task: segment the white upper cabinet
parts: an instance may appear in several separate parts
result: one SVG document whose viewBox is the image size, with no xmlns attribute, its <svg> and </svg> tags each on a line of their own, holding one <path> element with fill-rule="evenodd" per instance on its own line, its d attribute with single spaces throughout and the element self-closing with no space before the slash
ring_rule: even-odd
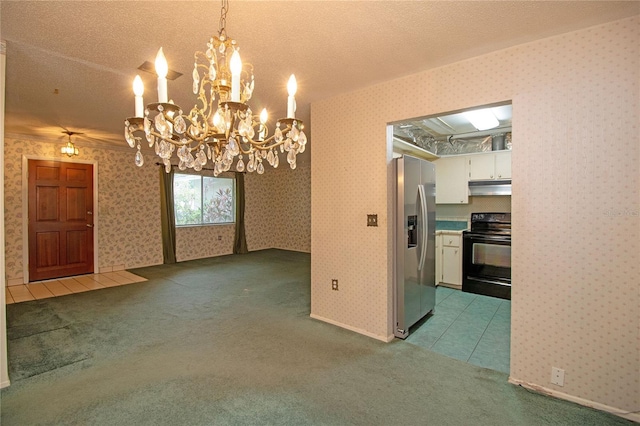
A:
<svg viewBox="0 0 640 426">
<path fill-rule="evenodd" d="M 495 167 L 497 179 L 511 179 L 512 176 L 511 171 L 511 150 L 505 151 L 495 152 Z"/>
<path fill-rule="evenodd" d="M 469 181 L 482 180 L 511 179 L 511 151 L 506 150 L 504 151 L 490 152 L 478 154 L 473 154 L 468 156 L 469 174 Z"/>
<path fill-rule="evenodd" d="M 495 173 L 495 157 L 490 153 L 486 154 L 481 154 L 471 155 L 468 157 L 469 161 L 469 180 L 487 180 L 494 179 Z"/>
<path fill-rule="evenodd" d="M 436 168 L 436 204 L 468 204 L 468 196 L 469 192 L 468 187 L 467 168 L 468 156 L 452 156 L 450 157 L 442 157 L 435 162 Z"/>
</svg>

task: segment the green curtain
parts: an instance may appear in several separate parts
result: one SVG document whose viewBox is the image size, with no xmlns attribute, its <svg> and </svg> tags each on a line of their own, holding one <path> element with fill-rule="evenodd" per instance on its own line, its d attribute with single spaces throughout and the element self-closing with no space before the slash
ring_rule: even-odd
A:
<svg viewBox="0 0 640 426">
<path fill-rule="evenodd" d="M 245 231 L 245 224 L 244 220 L 245 204 L 244 175 L 245 174 L 237 172 L 236 175 L 236 223 L 234 244 L 233 251 L 234 254 L 239 254 L 248 253 Z"/>
<path fill-rule="evenodd" d="M 163 263 L 170 264 L 176 263 L 176 247 L 175 224 L 174 201 L 173 191 L 174 173 L 172 168 L 171 173 L 166 173 L 164 165 L 159 166 L 160 179 L 161 199 L 161 223 L 163 251 Z"/>
</svg>

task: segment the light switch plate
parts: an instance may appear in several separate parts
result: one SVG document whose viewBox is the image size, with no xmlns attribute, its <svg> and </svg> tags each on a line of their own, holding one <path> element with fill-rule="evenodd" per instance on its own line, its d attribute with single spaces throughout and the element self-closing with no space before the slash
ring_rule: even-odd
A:
<svg viewBox="0 0 640 426">
<path fill-rule="evenodd" d="M 377 227 L 378 225 L 378 219 L 377 214 L 368 214 L 367 217 L 367 226 L 372 226 Z"/>
</svg>

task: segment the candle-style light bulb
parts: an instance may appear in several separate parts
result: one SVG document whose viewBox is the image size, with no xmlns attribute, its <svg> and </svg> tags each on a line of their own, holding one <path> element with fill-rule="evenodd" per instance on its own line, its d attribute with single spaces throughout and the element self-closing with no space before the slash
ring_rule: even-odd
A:
<svg viewBox="0 0 640 426">
<path fill-rule="evenodd" d="M 135 97 L 135 117 L 143 117 L 143 111 L 144 107 L 143 104 L 143 100 L 144 86 L 142 80 L 139 75 L 136 75 L 133 82 L 133 89 Z"/>
<path fill-rule="evenodd" d="M 297 89 L 297 83 L 294 74 L 292 74 L 289 79 L 287 84 L 287 88 L 289 96 L 288 97 L 287 114 L 287 118 L 295 118 L 295 113 L 296 107 L 295 100 L 295 96 Z"/>
<path fill-rule="evenodd" d="M 231 102 L 240 102 L 240 77 L 242 70 L 242 64 L 240 56 L 238 50 L 235 50 L 230 59 L 230 70 L 232 75 L 231 96 Z"/>
<path fill-rule="evenodd" d="M 168 98 L 167 89 L 167 81 L 166 77 L 168 72 L 168 64 L 164 55 L 162 47 L 158 50 L 155 61 L 155 66 L 156 72 L 158 76 L 158 102 L 162 103 L 166 103 Z"/>
<path fill-rule="evenodd" d="M 266 135 L 266 129 L 265 125 L 267 121 L 268 117 L 268 114 L 266 108 L 263 108 L 260 115 L 260 123 L 261 123 L 259 135 L 259 140 L 264 140 L 264 139 Z"/>
</svg>

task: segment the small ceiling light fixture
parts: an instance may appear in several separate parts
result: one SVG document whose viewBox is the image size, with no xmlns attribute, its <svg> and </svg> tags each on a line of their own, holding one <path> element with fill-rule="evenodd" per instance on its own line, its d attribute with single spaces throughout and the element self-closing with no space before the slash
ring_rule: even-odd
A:
<svg viewBox="0 0 640 426">
<path fill-rule="evenodd" d="M 134 82 L 135 104 L 135 117 L 126 118 L 124 133 L 125 139 L 131 148 L 137 148 L 135 164 L 142 167 L 144 160 L 141 150 L 141 142 L 144 138 L 162 160 L 166 171 L 170 172 L 172 155 L 175 151 L 179 160 L 178 167 L 181 171 L 190 168 L 200 172 L 209 159 L 214 163 L 214 175 L 230 170 L 235 160 L 235 171 L 264 173 L 263 159 L 275 168 L 279 163 L 279 153 L 287 152 L 287 161 L 292 169 L 296 169 L 296 155 L 305 151 L 307 138 L 303 130 L 303 122 L 295 118 L 296 105 L 295 94 L 298 86 L 292 74 L 288 82 L 287 117 L 277 120 L 273 135 L 269 136 L 266 108 L 260 115 L 254 115 L 248 104 L 254 90 L 253 66 L 242 62 L 237 42 L 227 36 L 225 27 L 229 0 L 223 0 L 218 35 L 210 37 L 206 52 L 196 51 L 194 55 L 193 92 L 197 97 L 197 104 L 186 114 L 168 98 L 166 77 L 168 66 L 161 47 L 158 52 L 155 63 L 158 86 L 158 102 L 149 104 L 143 109 L 142 95 L 144 90 L 141 79 L 137 76 Z"/>
<path fill-rule="evenodd" d="M 75 146 L 71 140 L 71 136 L 74 135 L 82 134 L 82 133 L 70 131 L 66 130 L 66 131 L 61 132 L 68 135 L 68 139 L 67 143 L 63 146 L 62 146 L 60 150 L 61 154 L 64 154 L 70 157 L 79 155 L 79 151 L 77 147 Z"/>
<path fill-rule="evenodd" d="M 464 112 L 463 114 L 471 123 L 477 130 L 481 131 L 491 129 L 499 126 L 500 124 L 498 120 L 495 116 L 490 110 L 486 109 L 481 109 Z"/>
</svg>

